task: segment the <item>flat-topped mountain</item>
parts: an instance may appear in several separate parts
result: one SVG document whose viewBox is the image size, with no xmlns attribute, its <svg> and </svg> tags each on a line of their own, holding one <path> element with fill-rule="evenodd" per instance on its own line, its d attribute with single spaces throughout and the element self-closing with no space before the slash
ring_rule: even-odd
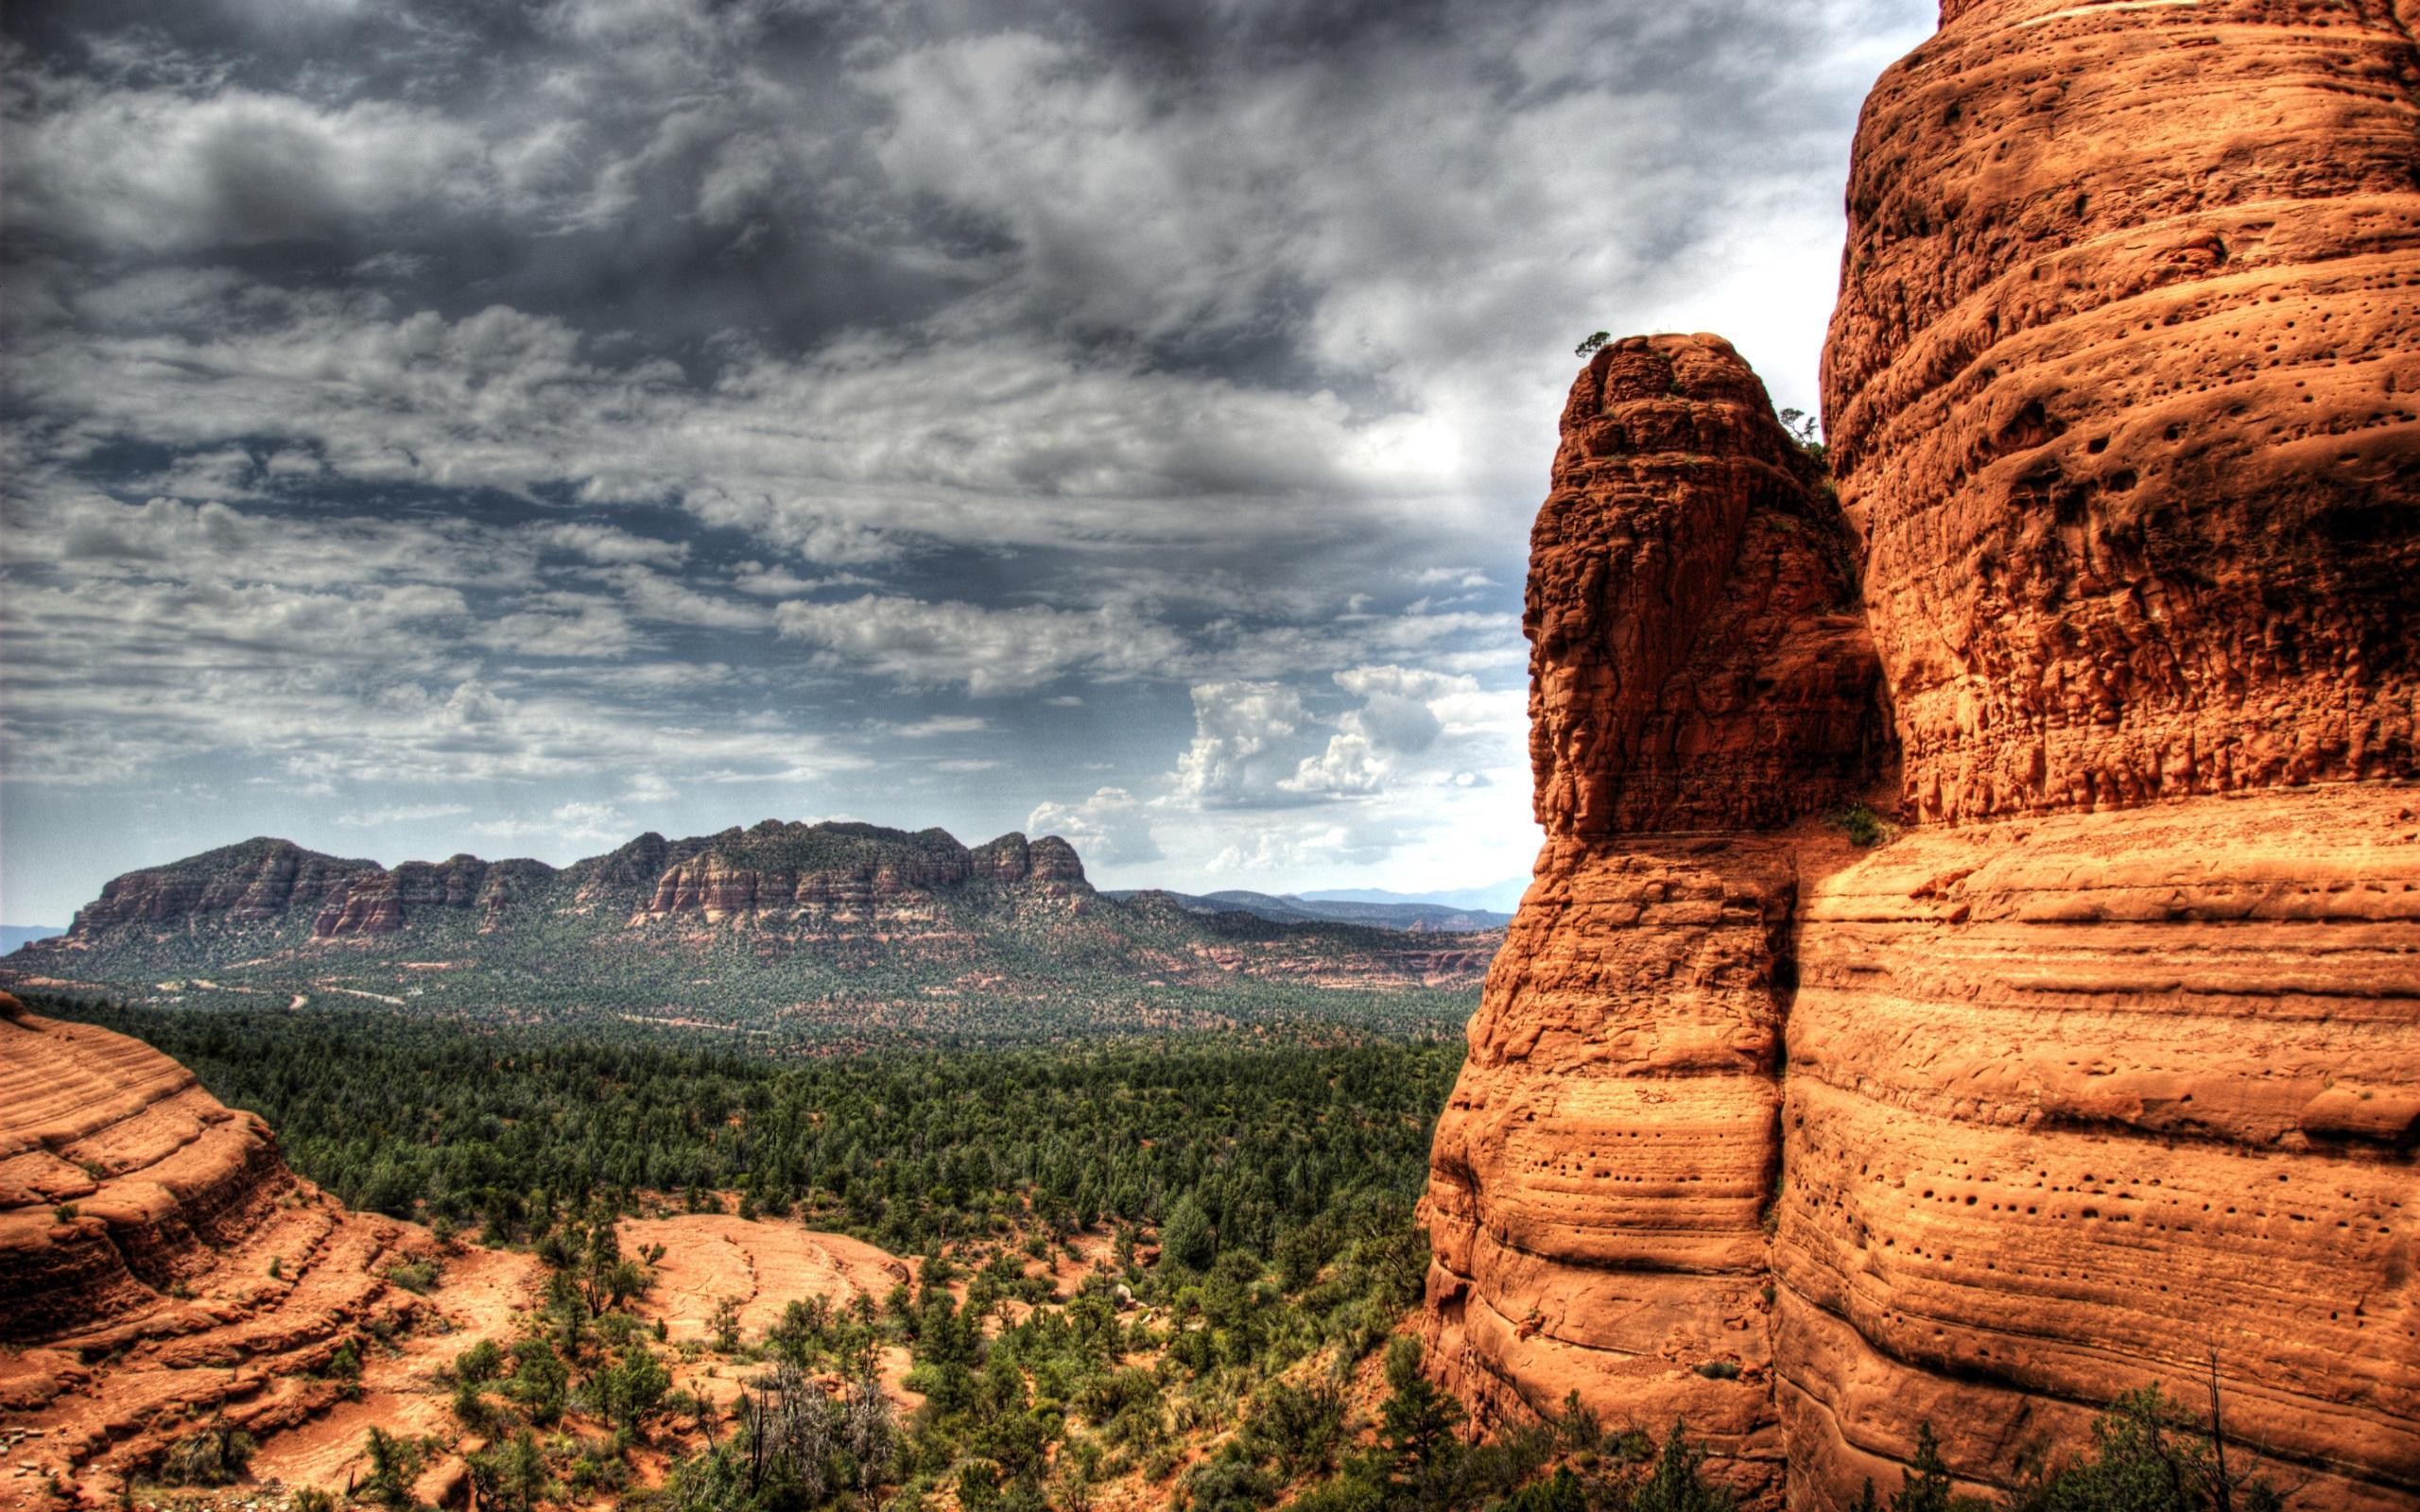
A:
<svg viewBox="0 0 2420 1512">
<path fill-rule="evenodd" d="M 1284 923 L 1239 910 L 1201 914 L 1169 894 L 1106 895 L 1091 887 L 1077 851 L 1063 838 L 1009 833 L 971 849 L 939 828 L 911 833 L 864 823 L 769 821 L 676 841 L 651 833 L 568 867 L 466 855 L 394 866 L 321 854 L 279 838 L 257 838 L 114 878 L 62 936 L 24 948 L 6 962 L 12 980 L 145 996 L 368 1000 L 521 1021 L 570 1013 L 826 1040 L 906 1031 L 1012 1038 L 1301 1016 L 1423 1015 L 1458 1022 L 1500 936 L 1490 932 L 1419 936 L 1314 919 Z"/>
</svg>

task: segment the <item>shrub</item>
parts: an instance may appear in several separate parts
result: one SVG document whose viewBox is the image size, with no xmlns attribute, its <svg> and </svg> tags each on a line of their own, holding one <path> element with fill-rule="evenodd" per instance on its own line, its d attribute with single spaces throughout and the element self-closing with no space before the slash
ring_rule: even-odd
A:
<svg viewBox="0 0 2420 1512">
<path fill-rule="evenodd" d="M 1704 1362 L 1696 1367 L 1696 1373 L 1709 1380 L 1737 1380 L 1741 1373 L 1740 1366 L 1736 1362 L 1719 1360 Z"/>
<path fill-rule="evenodd" d="M 502 1369 L 503 1356 L 498 1347 L 492 1339 L 481 1339 L 470 1348 L 458 1353 L 455 1361 L 455 1372 L 461 1380 L 481 1383 L 494 1379 Z"/>
<path fill-rule="evenodd" d="M 159 1473 L 162 1481 L 169 1486 L 222 1486 L 233 1483 L 245 1475 L 257 1446 L 250 1435 L 220 1423 L 173 1442 L 165 1452 Z"/>
<path fill-rule="evenodd" d="M 1843 831 L 1853 845 L 1862 848 L 1870 847 L 1886 838 L 1888 832 L 1882 820 L 1864 803 L 1849 805 L 1833 816 L 1833 822 Z"/>
<path fill-rule="evenodd" d="M 2240 1512 L 2274 1512 L 2281 1501 L 2268 1485 L 2233 1470 L 2222 1473 L 2210 1432 L 2171 1403 L 2156 1383 L 2121 1397 L 2092 1424 L 2090 1453 L 2052 1469 L 2014 1497 L 2013 1512 L 2202 1512 L 2231 1506 Z M 1893 1512 L 1933 1512 L 1944 1505 L 1955 1512 L 1978 1505 L 1969 1499 L 1947 1497 L 1947 1477 L 1927 1423 L 1920 1430 L 1917 1469 L 1892 1502 Z"/>
<path fill-rule="evenodd" d="M 1220 1454 L 1197 1466 L 1185 1475 L 1180 1488 L 1180 1504 L 1190 1506 L 1193 1512 L 1256 1512 L 1273 1500 L 1275 1487 L 1237 1447 L 1231 1445 Z"/>
<path fill-rule="evenodd" d="M 1727 1492 L 1706 1486 L 1698 1476 L 1705 1452 L 1687 1442 L 1684 1424 L 1676 1420 L 1665 1442 L 1654 1468 L 1631 1499 L 1631 1512 L 1733 1512 L 1734 1502 Z"/>
</svg>

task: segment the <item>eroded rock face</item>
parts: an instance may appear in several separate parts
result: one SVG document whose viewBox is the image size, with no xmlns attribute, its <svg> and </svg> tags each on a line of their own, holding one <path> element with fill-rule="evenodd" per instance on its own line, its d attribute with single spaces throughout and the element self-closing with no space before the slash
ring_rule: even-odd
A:
<svg viewBox="0 0 2420 1512">
<path fill-rule="evenodd" d="M 709 924 L 738 917 L 776 921 L 805 920 L 938 922 L 931 893 L 977 882 L 1012 885 L 1045 885 L 1037 895 L 1066 896 L 1088 887 L 1073 847 L 1054 836 L 1031 842 L 1014 832 L 971 850 L 939 829 L 907 834 L 865 825 L 826 823 L 810 825 L 768 820 L 747 831 L 730 831 L 703 843 L 696 853 L 666 869 L 644 911 L 650 917 L 694 914 Z"/>
<path fill-rule="evenodd" d="M 494 1251 L 450 1258 L 446 1283 L 426 1298 L 400 1288 L 386 1274 L 396 1264 L 437 1258 L 432 1237 L 412 1225 L 350 1212 L 286 1169 L 263 1121 L 219 1105 L 178 1062 L 122 1034 L 43 1018 L 0 993 L 0 1431 L 17 1469 L 0 1505 L 115 1506 L 130 1503 L 132 1482 L 154 1476 L 170 1446 L 207 1426 L 241 1429 L 262 1441 L 258 1478 L 341 1490 L 355 1470 L 341 1448 L 319 1465 L 282 1431 L 321 1419 L 320 1434 L 357 1447 L 369 1420 L 409 1435 L 449 1422 L 445 1398 L 421 1384 L 475 1336 L 510 1338 L 513 1307 L 526 1300 L 542 1267 L 533 1257 Z M 329 1366 L 349 1348 L 362 1367 L 358 1383 L 333 1377 Z"/>
<path fill-rule="evenodd" d="M 1870 785 L 1882 736 L 1875 718 L 1876 665 L 1856 603 L 1852 540 L 1814 462 L 1781 431 L 1760 381 L 1720 336 L 1632 337 L 1600 350 L 1575 381 L 1564 416 L 1550 494 L 1533 527 L 1524 627 L 1532 644 L 1531 750 L 1538 818 L 1549 833 L 1593 838 L 1645 832 L 1769 829 Z"/>
<path fill-rule="evenodd" d="M 1927 821 L 1994 821 L 1919 832 L 1806 890 L 1785 1121 L 1789 1181 L 1779 1215 L 1777 1357 L 1798 1502 L 1841 1506 L 1869 1474 L 1887 1486 L 1928 1419 L 1956 1470 L 2005 1484 L 2029 1440 L 2080 1436 L 2091 1406 L 2152 1381 L 2199 1404 L 2214 1351 L 2231 1422 L 2273 1484 L 2308 1508 L 2410 1506 L 2420 1500 L 2420 1347 L 2410 1258 L 2420 1018 L 2420 849 L 2413 846 L 2414 581 L 2420 581 L 2420 313 L 2419 59 L 2404 16 L 2379 2 L 2091 8 L 2032 0 L 1974 0 L 1876 87 L 1858 135 L 1842 294 L 1825 359 L 1826 407 L 1844 502 L 1866 541 L 1866 599 L 1903 737 L 1906 808 Z"/>
<path fill-rule="evenodd" d="M 402 930 L 413 915 L 433 909 L 476 910 L 490 917 L 543 889 L 556 875 L 555 868 L 526 858 L 491 863 L 473 855 L 458 854 L 441 863 L 408 862 L 355 878 L 318 915 L 312 933 L 320 937 L 388 934 Z"/>
<path fill-rule="evenodd" d="M 2068 0 L 1974 0 L 1945 7 L 1942 32 L 1883 76 L 1866 104 L 1849 184 L 1850 235 L 1824 371 L 1825 410 L 1842 501 L 1866 539 L 1865 593 L 1899 717 L 1909 805 L 1926 820 L 2111 806 L 2276 784 L 2410 775 L 2420 682 L 2408 614 L 2420 558 L 2420 201 L 2414 176 L 2420 50 L 2388 0 L 2211 0 L 2188 6 L 2076 6 Z"/>
<path fill-rule="evenodd" d="M 190 1071 L 138 1041 L 89 1026 L 63 1024 L 29 1014 L 14 997 L 0 992 L 0 1340 L 22 1343 L 158 1304 L 160 1292 L 211 1263 L 212 1249 L 293 1185 L 265 1125 L 256 1116 L 229 1110 L 198 1086 Z"/>
<path fill-rule="evenodd" d="M 2155 1380 L 2199 1408 L 2214 1348 L 2235 1451 L 2306 1508 L 2409 1508 L 2420 1495 L 2420 1288 L 2412 1264 L 2420 1194 L 2420 791 L 2397 783 L 2189 800 L 2131 811 L 1915 831 L 1807 891 L 1789 1043 L 1787 1176 L 1773 1256 L 1780 1303 L 1776 1345 L 1797 1505 L 1845 1506 L 1867 1477 L 1893 1487 L 1922 1419 L 1932 1422 L 1953 1469 L 2004 1484 L 2031 1440 L 2082 1441 L 2095 1404 Z"/>
<path fill-rule="evenodd" d="M 1529 600 L 1537 815 L 1550 836 L 1470 1029 L 1470 1057 L 1439 1125 L 1426 1211 L 1436 1251 L 1427 1290 L 1434 1365 L 1491 1421 L 1560 1408 L 1570 1392 L 1610 1422 L 1686 1420 L 1717 1451 L 1720 1472 L 1751 1494 L 1777 1486 L 1782 1445 L 1771 1392 L 1764 1221 L 1778 1166 L 1779 1053 L 1801 851 L 1846 845 L 1768 833 L 1872 784 L 1885 756 L 1876 665 L 1854 610 L 1849 540 L 1817 472 L 1778 426 L 1761 385 L 1727 343 L 1705 335 L 1633 338 L 1600 352 L 1574 383 L 1550 496 L 1535 525 Z"/>
<path fill-rule="evenodd" d="M 306 850 L 287 841 L 263 838 L 192 857 L 168 867 L 130 872 L 108 882 L 100 898 L 78 912 L 70 933 L 83 936 L 113 925 L 132 924 L 163 932 L 200 923 L 269 921 L 292 911 L 307 911 L 330 902 L 339 903 L 354 881 L 381 872 L 375 862 L 342 859 Z"/>
<path fill-rule="evenodd" d="M 1443 1369 L 1533 1408 L 1572 1388 L 1648 1422 L 1685 1415 L 1737 1460 L 1786 1452 L 1790 1504 L 1829 1510 L 1894 1486 L 1925 1422 L 1972 1488 L 2008 1486 L 2033 1449 L 2080 1445 L 2099 1406 L 2152 1382 L 2200 1409 L 2216 1371 L 2236 1461 L 2310 1512 L 2420 1505 L 2420 761 L 2413 741 L 2420 560 L 2420 64 L 2409 2 L 2087 5 L 2063 0 L 1969 0 L 1876 88 L 1858 139 L 1846 266 L 1824 370 L 1830 440 L 1898 737 L 1904 835 L 1837 867 L 1794 831 L 1709 837 L 1702 850 L 1624 829 L 1774 825 L 1741 787 L 1787 788 L 1791 739 L 1824 792 L 1853 792 L 1843 711 L 1823 679 L 1751 679 L 1783 741 L 1693 740 L 1696 761 L 1637 760 L 1624 732 L 1655 728 L 1708 566 L 1652 524 L 1608 530 L 1640 570 L 1562 562 L 1542 522 L 1532 591 L 1540 812 L 1554 834 L 1474 1026 L 1471 1066 L 1438 1135 L 1431 1304 Z M 1760 1275 L 1773 1287 L 1770 1336 L 1731 1355 L 1769 1399 L 1724 1398 L 1655 1364 L 1707 1350 Z M 1554 652 L 1552 605 L 1610 581 L 1642 585 L 1585 624 L 1597 653 Z M 1774 1236 L 1763 1255 L 1742 1214 L 1769 1197 Z M 1606 455 L 1672 443 L 1607 426 Z"/>
</svg>

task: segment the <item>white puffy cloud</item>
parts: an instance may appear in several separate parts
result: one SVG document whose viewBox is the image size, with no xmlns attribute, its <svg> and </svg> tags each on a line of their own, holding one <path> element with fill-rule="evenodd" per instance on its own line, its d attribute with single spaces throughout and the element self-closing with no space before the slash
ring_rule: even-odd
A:
<svg viewBox="0 0 2420 1512">
<path fill-rule="evenodd" d="M 1306 718 L 1300 695 L 1291 688 L 1270 682 L 1215 682 L 1195 685 L 1190 691 L 1196 729 L 1190 744 L 1177 759 L 1171 796 L 1181 804 L 1208 808 L 1246 806 L 1278 801 L 1279 780 L 1291 767 L 1279 757 L 1278 743 L 1296 733 Z"/>
<path fill-rule="evenodd" d="M 1071 803 L 1046 801 L 1036 806 L 1026 820 L 1026 832 L 1036 836 L 1057 834 L 1068 840 L 1089 866 L 1126 867 L 1158 861 L 1165 854 L 1150 822 L 1150 808 L 1123 788 L 1103 785 L 1087 798 Z"/>
<path fill-rule="evenodd" d="M 1294 774 L 1276 784 L 1283 791 L 1295 794 L 1343 797 L 1374 794 L 1383 788 L 1389 768 L 1367 736 L 1354 731 L 1341 731 L 1330 737 L 1323 753 L 1303 759 Z"/>
<path fill-rule="evenodd" d="M 688 543 L 641 536 L 614 526 L 585 522 L 556 524 L 538 532 L 547 545 L 601 565 L 617 566 L 631 565 L 678 568 L 688 558 Z"/>
<path fill-rule="evenodd" d="M 396 804 L 376 809 L 350 812 L 337 816 L 334 822 L 342 826 L 356 828 L 379 828 L 391 825 L 415 823 L 461 816 L 471 812 L 468 805 L 458 803 Z"/>
<path fill-rule="evenodd" d="M 577 847 L 619 845 L 634 833 L 630 822 L 614 803 L 599 801 L 575 800 L 558 805 L 542 816 L 484 821 L 469 826 L 476 834 L 518 844 L 536 838 Z"/>
</svg>

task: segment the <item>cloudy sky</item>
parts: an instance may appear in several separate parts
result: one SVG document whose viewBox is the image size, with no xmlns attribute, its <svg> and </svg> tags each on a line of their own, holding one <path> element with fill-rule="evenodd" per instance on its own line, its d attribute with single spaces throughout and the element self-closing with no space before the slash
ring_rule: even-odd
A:
<svg viewBox="0 0 2420 1512">
<path fill-rule="evenodd" d="M 1527 524 L 1542 496 L 1573 342 L 1593 329 L 1723 331 L 1786 404 L 1807 407 L 1837 268 L 1847 140 L 1864 88 L 1930 27 L 1927 0 L 568 0 L 515 7 L 477 0 L 83 0 L 8 8 L 0 266 L 0 919 L 60 924 L 112 874 L 260 833 L 388 862 L 463 851 L 571 861 L 647 829 L 691 834 L 775 816 L 1068 834 L 1109 885 L 1451 888 L 1527 874 L 1531 853 L 1518 609 Z"/>
</svg>

